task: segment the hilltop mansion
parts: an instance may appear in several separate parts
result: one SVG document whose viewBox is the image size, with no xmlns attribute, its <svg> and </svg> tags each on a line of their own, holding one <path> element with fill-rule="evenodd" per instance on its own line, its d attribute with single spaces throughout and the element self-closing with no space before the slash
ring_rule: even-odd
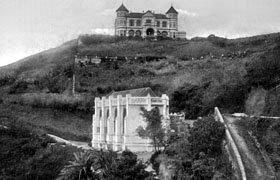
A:
<svg viewBox="0 0 280 180">
<path fill-rule="evenodd" d="M 174 38 L 186 38 L 186 32 L 178 31 L 178 13 L 172 5 L 169 10 L 164 14 L 158 14 L 153 12 L 149 10 L 145 12 L 141 13 L 130 12 L 123 4 L 116 10 L 117 15 L 115 21 L 115 35 L 120 36 L 130 36 L 149 37 L 153 37 L 158 36 Z"/>
</svg>

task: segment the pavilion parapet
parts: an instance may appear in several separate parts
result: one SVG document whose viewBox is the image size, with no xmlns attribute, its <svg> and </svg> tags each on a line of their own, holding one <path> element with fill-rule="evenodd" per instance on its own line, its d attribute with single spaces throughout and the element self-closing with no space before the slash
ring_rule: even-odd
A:
<svg viewBox="0 0 280 180">
<path fill-rule="evenodd" d="M 126 97 L 121 97 L 120 100 L 120 105 L 124 106 L 127 105 L 127 100 L 129 105 L 148 105 L 150 102 L 151 104 L 152 105 L 164 105 L 165 103 L 164 101 L 168 102 L 167 103 L 167 105 L 169 105 L 168 100 L 169 100 L 167 96 L 165 95 L 161 96 L 163 97 L 130 97 L 132 96 Z M 113 106 L 117 106 L 118 99 L 113 97 L 111 97 L 111 103 L 109 103 L 109 98 L 106 98 L 105 101 L 104 105 L 105 107 L 109 107 L 109 105 Z M 100 98 L 96 98 L 95 100 L 95 104 L 97 107 L 101 107 L 102 105 L 102 101 Z"/>
</svg>

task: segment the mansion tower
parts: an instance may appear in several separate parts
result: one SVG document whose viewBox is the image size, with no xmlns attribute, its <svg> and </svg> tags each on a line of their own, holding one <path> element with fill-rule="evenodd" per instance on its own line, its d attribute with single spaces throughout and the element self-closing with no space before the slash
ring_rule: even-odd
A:
<svg viewBox="0 0 280 180">
<path fill-rule="evenodd" d="M 137 13 L 131 12 L 122 4 L 116 11 L 117 15 L 115 22 L 115 35 L 120 36 L 126 36 L 153 37 L 160 36 L 164 37 L 177 38 L 185 38 L 186 34 L 185 32 L 178 32 L 178 13 L 173 6 L 164 14 L 158 14 L 153 12 L 149 10 L 145 12 L 141 13 Z"/>
</svg>

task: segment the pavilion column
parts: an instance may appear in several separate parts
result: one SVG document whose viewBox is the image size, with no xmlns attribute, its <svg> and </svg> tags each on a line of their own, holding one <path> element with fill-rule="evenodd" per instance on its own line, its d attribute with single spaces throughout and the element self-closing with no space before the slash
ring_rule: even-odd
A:
<svg viewBox="0 0 280 180">
<path fill-rule="evenodd" d="M 111 147 L 113 143 L 114 129 L 114 118 L 113 111 L 112 102 L 112 98 L 110 95 L 109 100 L 109 116 L 107 122 L 107 128 L 108 130 L 106 140 L 107 138 L 108 147 L 109 145 L 108 149 L 111 149 Z"/>
<path fill-rule="evenodd" d="M 152 110 L 152 106 L 151 97 L 149 93 L 147 96 L 147 111 L 151 111 Z M 146 142 L 146 150 L 149 151 L 150 151 L 150 147 L 152 143 L 152 139 L 151 139 L 147 137 Z"/>
<path fill-rule="evenodd" d="M 93 117 L 94 119 L 93 118 L 93 123 L 92 123 L 93 125 L 92 130 L 93 128 L 92 137 L 92 145 L 94 148 L 98 148 L 99 141 L 100 131 L 98 133 L 98 130 L 96 129 L 100 128 L 100 110 L 99 112 L 100 107 L 98 107 L 100 100 L 99 98 L 95 98 L 95 113 Z"/>
<path fill-rule="evenodd" d="M 128 115 L 129 111 L 129 99 L 131 96 L 132 95 L 128 94 L 126 96 L 126 107 L 125 105 L 126 109 L 126 114 L 123 120 L 123 124 L 122 125 L 124 130 L 123 133 L 123 144 L 122 149 L 124 150 L 126 149 L 127 135 L 127 118 L 129 114 Z"/>
<path fill-rule="evenodd" d="M 95 115 L 94 113 L 92 116 L 92 135 L 91 146 L 94 147 L 95 139 L 95 132 L 96 134 L 95 130 L 96 126 L 95 128 L 95 118 L 96 120 Z"/>
<path fill-rule="evenodd" d="M 115 134 L 115 145 L 114 150 L 116 151 L 121 150 L 121 101 L 122 97 L 123 96 L 119 95 L 117 97 L 117 111 L 116 124 L 115 131 L 116 129 Z"/>
<path fill-rule="evenodd" d="M 106 119 L 105 114 L 105 99 L 106 101 L 105 97 L 102 97 L 101 104 L 101 111 L 102 115 L 101 113 L 100 124 L 100 137 L 99 148 L 104 148 L 105 140 L 105 117 Z"/>
</svg>

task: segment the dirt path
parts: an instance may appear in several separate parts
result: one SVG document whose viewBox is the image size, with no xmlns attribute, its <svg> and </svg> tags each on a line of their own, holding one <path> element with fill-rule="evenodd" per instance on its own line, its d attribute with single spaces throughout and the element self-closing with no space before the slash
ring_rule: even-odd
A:
<svg viewBox="0 0 280 180">
<path fill-rule="evenodd" d="M 246 127 L 239 124 L 237 123 L 242 120 L 239 118 L 228 115 L 227 114 L 224 118 L 224 119 L 235 142 L 239 151 L 245 168 L 246 174 L 248 180 L 266 180 L 275 179 L 274 177 L 274 173 L 271 167 L 271 165 L 266 162 L 261 153 L 255 144 L 254 140 L 252 139 L 247 130 Z"/>
<path fill-rule="evenodd" d="M 88 147 L 88 143 L 84 142 L 72 141 L 66 140 L 54 135 L 49 134 L 47 135 L 51 137 L 58 142 L 63 143 L 74 146 L 76 146 L 76 147 L 88 150 L 88 149 L 92 149 L 89 145 Z"/>
</svg>

